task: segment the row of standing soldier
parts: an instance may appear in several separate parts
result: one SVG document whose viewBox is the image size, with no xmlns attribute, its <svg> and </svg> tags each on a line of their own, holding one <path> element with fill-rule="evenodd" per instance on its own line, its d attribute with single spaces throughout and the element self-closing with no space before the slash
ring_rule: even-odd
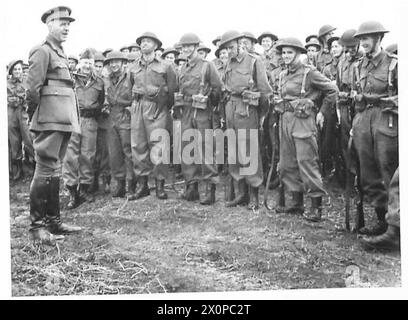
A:
<svg viewBox="0 0 408 320">
<path fill-rule="evenodd" d="M 61 44 L 68 34 L 71 10 L 65 6 L 48 10 L 41 19 L 49 26 L 50 33 L 45 42 L 31 51 L 28 81 L 28 108 L 37 164 L 30 190 L 31 235 L 38 240 L 46 240 L 81 229 L 61 223 L 59 212 L 59 173 L 64 162 L 64 180 L 71 194 L 69 208 L 77 206 L 81 197 L 90 200 L 93 177 L 92 167 L 95 154 L 98 128 L 96 117 L 104 114 L 106 119 L 111 171 L 117 183 L 112 196 L 125 197 L 127 180 L 129 201 L 149 195 L 148 176 L 154 174 L 157 199 L 167 199 L 163 181 L 169 178 L 165 164 L 153 164 L 149 151 L 160 142 L 152 139 L 151 132 L 156 129 L 169 129 L 171 108 L 174 119 L 180 120 L 182 132 L 191 128 L 202 130 L 219 127 L 235 130 L 245 130 L 267 128 L 271 159 L 270 172 L 279 172 L 279 185 L 292 197 L 287 206 L 282 192 L 276 212 L 303 214 L 309 221 L 320 222 L 322 214 L 322 198 L 326 193 L 321 174 L 330 170 L 332 165 L 338 170 L 336 156 L 345 161 L 351 126 L 353 144 L 359 165 L 355 165 L 361 188 L 377 214 L 378 222 L 373 229 L 361 228 L 360 233 L 378 235 L 386 232 L 387 189 L 392 176 L 398 166 L 398 136 L 396 56 L 381 50 L 381 40 L 387 31 L 377 22 L 362 23 L 358 31 L 348 30 L 339 38 L 332 37 L 332 26 L 323 26 L 317 37 L 319 46 L 313 37 L 308 37 L 306 47 L 296 38 L 277 39 L 271 32 L 265 32 L 257 40 L 251 33 L 225 32 L 218 40 L 217 59 L 212 63 L 197 55 L 201 40 L 194 34 L 186 34 L 179 40 L 185 62 L 177 74 L 174 65 L 159 58 L 155 51 L 163 44 L 154 33 L 146 32 L 136 40 L 142 55 L 125 69 L 126 55 L 116 51 L 109 52 L 103 62 L 110 70 L 104 80 L 94 73 L 91 61 L 96 60 L 92 50 L 86 50 L 81 57 L 81 72 L 74 75 L 76 95 L 72 89 L 72 80 Z M 250 210 L 259 209 L 259 188 L 265 181 L 264 166 L 259 156 L 257 172 L 243 177 L 239 174 L 240 164 L 228 164 L 228 171 L 236 191 L 226 206 L 247 205 Z M 208 205 L 215 202 L 215 189 L 218 182 L 217 167 L 208 164 L 190 165 L 182 163 L 181 170 L 185 180 L 184 200 L 199 200 L 198 183 L 204 181 L 206 192 L 200 203 Z M 307 53 L 307 47 L 321 48 L 315 59 L 307 56 L 314 66 L 302 61 L 302 54 Z M 346 47 L 347 55 L 329 56 L 326 45 Z M 238 153 L 259 141 L 251 141 L 248 135 L 237 143 Z M 253 49 L 256 41 L 269 48 L 260 57 Z M 304 210 L 304 194 L 311 198 L 311 206 Z M 342 152 L 338 155 L 332 147 L 338 139 Z M 365 52 L 364 57 L 358 57 L 359 43 Z M 342 134 L 336 138 L 336 124 Z M 348 172 L 354 166 L 346 161 Z M 68 108 L 72 102 L 76 109 Z M 203 151 L 204 144 L 197 147 Z"/>
</svg>

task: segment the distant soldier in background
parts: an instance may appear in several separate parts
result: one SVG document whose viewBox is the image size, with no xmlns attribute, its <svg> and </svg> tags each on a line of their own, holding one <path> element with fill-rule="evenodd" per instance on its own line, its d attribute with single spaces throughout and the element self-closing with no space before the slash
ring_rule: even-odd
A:
<svg viewBox="0 0 408 320">
<path fill-rule="evenodd" d="M 175 48 L 170 47 L 165 50 L 162 55 L 162 59 L 163 59 L 172 63 L 175 64 L 175 59 L 178 57 L 179 53 Z"/>
<path fill-rule="evenodd" d="M 307 51 L 307 56 L 308 58 L 307 63 L 312 66 L 316 67 L 317 65 L 317 58 L 319 53 L 321 49 L 321 45 L 317 38 L 311 38 L 305 45 L 305 47 Z"/>
<path fill-rule="evenodd" d="M 200 55 L 202 59 L 206 60 L 208 55 L 211 51 L 211 49 L 206 46 L 205 45 L 201 43 L 198 48 L 197 51 L 199 55 Z"/>
<path fill-rule="evenodd" d="M 258 39 L 250 32 L 246 31 L 242 33 L 242 37 L 239 41 L 240 45 L 249 53 L 254 54 L 259 56 L 259 55 L 255 50 L 255 44 L 258 43 Z"/>
<path fill-rule="evenodd" d="M 328 47 L 327 40 L 332 37 L 336 28 L 330 25 L 324 25 L 319 29 L 318 40 L 319 40 L 321 45 L 321 49 L 317 58 L 317 67 L 318 71 L 322 72 L 325 66 L 332 61 L 332 56 Z"/>
<path fill-rule="evenodd" d="M 26 100 L 26 93 L 22 77 L 23 73 L 22 66 L 22 60 L 13 60 L 8 66 L 8 73 L 10 77 L 7 81 L 7 90 L 8 134 L 8 141 L 11 164 L 10 168 L 11 172 L 11 179 L 16 180 L 20 179 L 23 175 L 23 144 L 27 154 L 26 156 L 34 160 L 34 151 L 32 142 L 27 125 Z"/>
<path fill-rule="evenodd" d="M 130 51 L 128 46 L 127 46 L 122 46 L 119 51 L 125 54 L 126 56 Z"/>
<path fill-rule="evenodd" d="M 75 55 L 70 55 L 68 56 L 69 68 L 71 74 L 72 76 L 73 72 L 75 72 L 79 61 L 77 56 Z"/>
</svg>

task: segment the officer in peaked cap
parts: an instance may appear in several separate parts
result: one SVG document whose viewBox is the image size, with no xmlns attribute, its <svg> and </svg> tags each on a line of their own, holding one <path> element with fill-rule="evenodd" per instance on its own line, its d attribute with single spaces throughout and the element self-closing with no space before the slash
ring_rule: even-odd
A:
<svg viewBox="0 0 408 320">
<path fill-rule="evenodd" d="M 61 235 L 79 231 L 82 229 L 61 222 L 59 202 L 59 193 L 61 166 L 72 131 L 80 133 L 78 108 L 73 87 L 73 80 L 69 71 L 67 58 L 61 45 L 66 40 L 69 33 L 70 22 L 75 21 L 71 16 L 71 9 L 64 6 L 50 9 L 42 15 L 41 21 L 48 25 L 49 33 L 45 41 L 40 45 L 35 47 L 30 51 L 29 60 L 30 67 L 27 82 L 27 96 L 28 112 L 31 122 L 30 128 L 34 136 L 33 142 L 35 153 L 36 167 L 30 189 L 30 215 L 31 221 L 30 234 L 33 240 L 48 243 L 64 237 Z"/>
</svg>

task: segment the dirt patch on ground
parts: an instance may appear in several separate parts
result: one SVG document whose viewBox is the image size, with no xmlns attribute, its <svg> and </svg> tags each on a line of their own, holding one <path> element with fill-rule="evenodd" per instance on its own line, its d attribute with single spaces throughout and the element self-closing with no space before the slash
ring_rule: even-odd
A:
<svg viewBox="0 0 408 320">
<path fill-rule="evenodd" d="M 94 203 L 86 203 L 72 211 L 61 210 L 64 221 L 84 227 L 84 231 L 77 235 L 68 236 L 54 246 L 35 246 L 28 241 L 29 209 L 28 202 L 29 180 L 10 185 L 11 230 L 12 296 L 49 295 L 79 295 L 227 291 L 354 287 L 390 287 L 401 286 L 400 253 L 365 252 L 354 235 L 343 231 L 344 200 L 341 190 L 331 189 L 327 199 L 323 222 L 318 224 L 309 223 L 301 217 L 269 212 L 263 207 L 254 213 L 244 208 L 225 208 L 223 188 L 217 189 L 217 203 L 213 206 L 207 207 L 177 199 L 176 193 L 168 189 L 170 199 L 163 201 L 157 200 L 154 194 L 138 201 L 128 201 L 124 199 L 112 199 L 110 195 L 98 194 Z M 368 223 L 374 221 L 372 214 L 368 212 Z M 277 195 L 273 191 L 272 202 Z M 62 204 L 67 201 L 63 195 Z"/>
</svg>

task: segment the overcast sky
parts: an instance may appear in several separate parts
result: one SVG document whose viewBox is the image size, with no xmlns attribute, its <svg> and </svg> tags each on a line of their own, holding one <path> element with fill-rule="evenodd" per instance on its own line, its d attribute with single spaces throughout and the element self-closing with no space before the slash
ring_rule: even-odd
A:
<svg viewBox="0 0 408 320">
<path fill-rule="evenodd" d="M 18 0 L 10 1 L 2 1 L 2 12 L 5 16 L 2 34 L 6 36 L 7 49 L 5 55 L 6 61 L 16 58 L 27 60 L 29 50 L 44 39 L 47 33 L 47 28 L 40 20 L 42 13 L 49 9 L 58 5 L 68 5 L 72 10 L 72 16 L 78 20 L 71 24 L 70 36 L 64 46 L 67 54 L 79 54 L 85 47 L 93 47 L 100 50 L 110 47 L 116 49 L 133 42 L 143 31 L 154 31 L 163 42 L 164 47 L 172 46 L 184 32 L 195 32 L 208 45 L 213 49 L 210 41 L 227 30 L 251 31 L 257 36 L 264 31 L 268 30 L 276 33 L 279 37 L 294 36 L 304 40 L 307 35 L 317 32 L 322 25 L 331 24 L 337 27 L 338 35 L 350 28 L 357 28 L 361 22 L 369 20 L 379 20 L 390 32 L 384 40 L 384 45 L 398 41 L 401 27 L 400 22 L 403 12 L 408 12 L 408 6 L 403 1 L 393 0 L 356 0 L 322 1 L 318 0 L 300 1 L 287 0 L 283 1 L 247 0 L 225 1 L 221 0 L 193 1 L 181 0 L 177 1 L 161 0 L 144 1 L 118 0 L 113 1 L 55 0 L 28 1 Z"/>
</svg>

